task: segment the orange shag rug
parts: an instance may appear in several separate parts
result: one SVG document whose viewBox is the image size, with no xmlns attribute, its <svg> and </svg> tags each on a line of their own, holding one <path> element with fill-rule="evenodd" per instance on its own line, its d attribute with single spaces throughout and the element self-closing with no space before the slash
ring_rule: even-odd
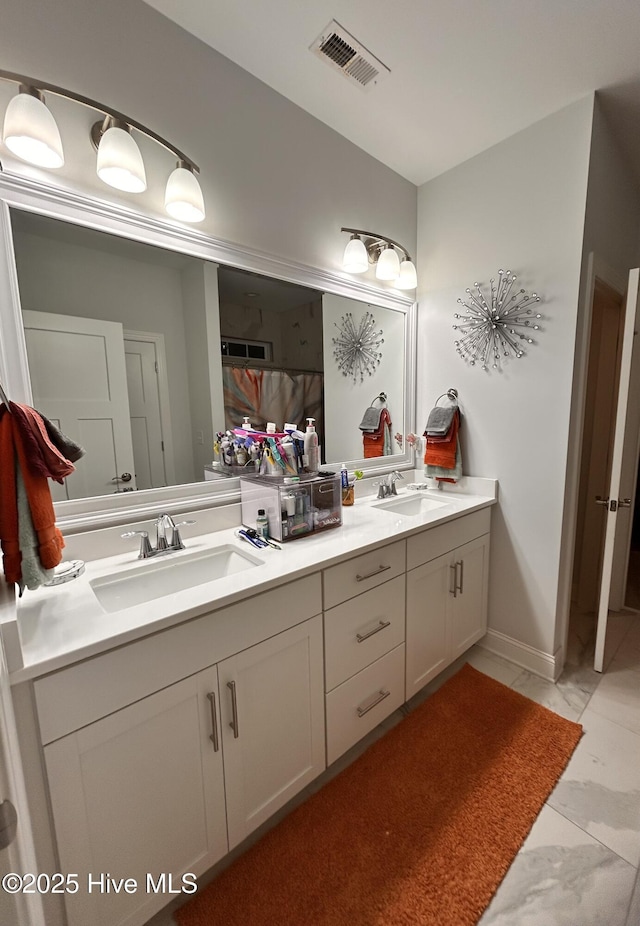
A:
<svg viewBox="0 0 640 926">
<path fill-rule="evenodd" d="M 559 716 L 467 665 L 346 769 L 282 821 L 174 915 L 181 926 L 474 926 L 485 910 L 580 739 L 582 727 Z"/>
</svg>

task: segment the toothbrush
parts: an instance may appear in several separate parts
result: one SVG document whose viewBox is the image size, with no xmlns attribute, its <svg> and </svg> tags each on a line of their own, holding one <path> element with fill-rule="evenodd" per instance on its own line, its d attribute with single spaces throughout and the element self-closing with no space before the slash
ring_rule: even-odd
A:
<svg viewBox="0 0 640 926">
<path fill-rule="evenodd" d="M 243 531 L 251 538 L 260 541 L 262 545 L 267 545 L 276 549 L 281 550 L 282 548 L 271 540 L 267 538 L 260 536 L 255 529 L 251 528 L 247 528 Z"/>
<path fill-rule="evenodd" d="M 246 531 L 242 530 L 237 530 L 236 534 L 239 538 L 244 540 L 259 549 L 267 545 L 259 541 L 259 539 L 251 537 Z"/>
</svg>

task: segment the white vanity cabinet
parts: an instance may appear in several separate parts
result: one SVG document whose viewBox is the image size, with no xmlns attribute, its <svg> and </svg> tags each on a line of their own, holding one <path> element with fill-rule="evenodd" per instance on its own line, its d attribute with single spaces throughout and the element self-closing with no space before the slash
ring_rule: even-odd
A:
<svg viewBox="0 0 640 926">
<path fill-rule="evenodd" d="M 323 575 L 324 601 L 326 715 L 327 719 L 327 763 L 332 763 L 404 702 L 405 625 L 405 541 L 399 541 L 327 569 Z"/>
<path fill-rule="evenodd" d="M 218 674 L 215 666 L 172 685 L 46 746 L 44 751 L 61 872 L 78 874 L 79 892 L 64 896 L 69 926 L 141 924 L 167 903 L 167 882 L 158 895 L 148 891 L 147 875 L 173 874 L 173 889 L 181 888 L 180 877 L 185 872 L 202 872 L 228 852 L 218 693 Z M 102 874 L 114 880 L 134 878 L 138 888 L 133 892 L 103 887 L 98 881 Z M 89 891 L 89 878 L 96 884 Z"/>
<path fill-rule="evenodd" d="M 293 582 L 250 601 L 232 606 L 37 680 L 35 686 L 60 870 L 79 874 L 80 891 L 64 896 L 69 926 L 140 926 L 171 899 L 170 888 L 179 893 L 184 872 L 201 874 L 323 771 L 325 764 L 322 618 L 321 611 L 320 579 L 318 574 Z M 86 888 L 89 876 L 98 877 L 103 872 L 116 882 L 133 877 L 139 887 L 133 892 Z M 147 875 L 170 878 L 157 893 L 148 890 Z M 171 683 L 149 694 L 142 692 L 160 679 Z M 201 662 L 220 656 L 215 664 L 200 669 Z M 188 667 L 199 671 L 174 681 Z"/>
<path fill-rule="evenodd" d="M 487 632 L 487 599 L 490 529 L 490 509 L 484 509 L 409 538 L 407 542 L 406 695 L 407 701 Z"/>
<path fill-rule="evenodd" d="M 322 616 L 311 619 L 230 658 L 219 664 L 219 676 L 229 849 L 233 848 L 258 826 L 321 773 L 325 766 L 324 708 L 323 697 Z"/>
</svg>

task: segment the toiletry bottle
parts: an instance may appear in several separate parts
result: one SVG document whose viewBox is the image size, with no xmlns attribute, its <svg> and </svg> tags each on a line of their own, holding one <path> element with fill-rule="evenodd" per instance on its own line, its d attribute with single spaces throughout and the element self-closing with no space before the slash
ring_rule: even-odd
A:
<svg viewBox="0 0 640 926">
<path fill-rule="evenodd" d="M 311 417 L 307 419 L 307 427 L 304 438 L 304 453 L 306 460 L 307 471 L 313 475 L 317 474 L 319 467 L 318 439 L 314 424 L 315 419 Z"/>
<path fill-rule="evenodd" d="M 265 512 L 265 509 L 259 508 L 256 520 L 256 530 L 259 536 L 264 538 L 268 538 L 268 519 Z"/>
<path fill-rule="evenodd" d="M 348 471 L 344 462 L 341 466 L 340 474 L 341 478 L 341 497 L 342 505 L 353 505 L 354 501 L 354 486 L 349 484 Z"/>
</svg>

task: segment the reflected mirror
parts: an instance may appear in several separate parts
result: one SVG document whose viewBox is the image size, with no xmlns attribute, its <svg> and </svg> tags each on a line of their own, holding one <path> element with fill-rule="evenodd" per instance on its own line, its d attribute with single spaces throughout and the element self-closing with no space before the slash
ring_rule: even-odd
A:
<svg viewBox="0 0 640 926">
<path fill-rule="evenodd" d="M 216 433 L 240 426 L 245 415 L 257 429 L 274 420 L 278 430 L 288 421 L 303 430 L 308 416 L 316 420 L 323 463 L 334 464 L 403 453 L 406 447 L 393 435 L 404 430 L 406 311 L 379 306 L 241 270 L 12 207 L 11 218 L 18 281 L 34 405 L 87 451 L 63 486 L 54 486 L 54 500 L 59 501 L 220 479 L 214 452 Z M 371 406 L 378 409 L 387 407 L 391 424 L 386 440 L 367 442 L 359 426 Z"/>
</svg>

